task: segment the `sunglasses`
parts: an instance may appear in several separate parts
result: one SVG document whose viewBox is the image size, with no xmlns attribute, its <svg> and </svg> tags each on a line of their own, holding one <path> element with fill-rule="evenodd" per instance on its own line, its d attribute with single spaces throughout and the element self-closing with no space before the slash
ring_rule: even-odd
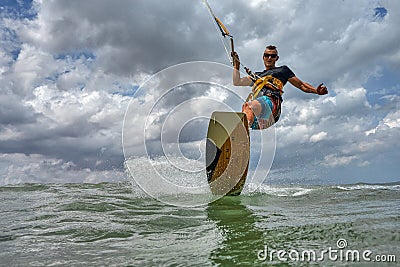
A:
<svg viewBox="0 0 400 267">
<path fill-rule="evenodd" d="M 277 58 L 278 55 L 276 54 L 272 54 L 264 53 L 263 56 L 265 58 L 271 57 L 272 58 Z"/>
</svg>

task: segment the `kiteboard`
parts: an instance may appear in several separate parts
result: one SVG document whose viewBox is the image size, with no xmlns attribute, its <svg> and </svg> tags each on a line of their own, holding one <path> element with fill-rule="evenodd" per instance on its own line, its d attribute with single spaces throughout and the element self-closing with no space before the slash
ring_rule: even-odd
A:
<svg viewBox="0 0 400 267">
<path fill-rule="evenodd" d="M 246 179 L 248 170 L 250 155 L 250 142 L 248 124 L 247 118 L 245 114 L 241 112 L 219 112 L 217 111 L 212 113 L 208 127 L 206 147 L 206 170 L 208 182 L 212 193 L 215 195 L 228 195 L 233 196 L 238 195 L 242 192 Z"/>
</svg>

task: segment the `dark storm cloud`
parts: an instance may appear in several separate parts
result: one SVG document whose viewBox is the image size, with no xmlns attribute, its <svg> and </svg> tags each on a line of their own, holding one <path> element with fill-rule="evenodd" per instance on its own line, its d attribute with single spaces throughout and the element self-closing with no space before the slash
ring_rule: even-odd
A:
<svg viewBox="0 0 400 267">
<path fill-rule="evenodd" d="M 17 125 L 31 123 L 35 123 L 37 115 L 34 109 L 26 105 L 24 105 L 20 98 L 12 94 L 0 95 L 0 125 Z"/>
<path fill-rule="evenodd" d="M 139 70 L 150 72 L 163 69 L 164 67 L 185 61 L 204 59 L 205 53 L 210 58 L 220 53 L 214 49 L 212 39 L 218 41 L 211 21 L 201 1 L 187 1 L 183 0 L 167 1 L 125 1 L 117 3 L 102 0 L 74 1 L 63 1 L 44 1 L 40 7 L 39 25 L 41 34 L 52 37 L 49 39 L 38 38 L 33 33 L 28 33 L 25 37 L 34 41 L 55 54 L 73 53 L 77 51 L 93 51 L 98 58 L 100 66 L 109 72 L 125 75 L 130 74 Z"/>
</svg>

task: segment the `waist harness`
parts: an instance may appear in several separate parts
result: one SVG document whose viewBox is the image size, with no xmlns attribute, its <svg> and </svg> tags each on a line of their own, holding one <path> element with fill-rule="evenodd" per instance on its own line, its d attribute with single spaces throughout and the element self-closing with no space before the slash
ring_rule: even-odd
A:
<svg viewBox="0 0 400 267">
<path fill-rule="evenodd" d="M 273 118 L 276 123 L 279 119 L 281 114 L 281 104 L 283 101 L 282 95 L 283 93 L 283 83 L 278 79 L 274 77 L 270 76 L 264 76 L 254 81 L 254 86 L 253 84 L 252 91 L 246 101 L 253 100 L 262 95 L 267 96 L 270 98 L 274 105 L 272 112 Z"/>
</svg>

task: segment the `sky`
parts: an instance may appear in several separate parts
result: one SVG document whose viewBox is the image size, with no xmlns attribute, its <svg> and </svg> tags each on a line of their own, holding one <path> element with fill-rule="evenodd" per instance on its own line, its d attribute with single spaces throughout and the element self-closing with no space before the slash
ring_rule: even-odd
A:
<svg viewBox="0 0 400 267">
<path fill-rule="evenodd" d="M 203 118 L 222 103 L 239 112 L 241 97 L 245 97 L 251 88 L 235 88 L 231 83 L 229 62 L 216 29 L 202 0 L 135 0 L 131 1 L 81 0 L 35 1 L 7 0 L 0 3 L 0 185 L 23 183 L 115 182 L 125 179 L 127 174 L 124 151 L 139 159 L 161 155 L 160 139 L 167 148 L 179 143 L 186 156 L 192 156 L 204 136 L 207 120 Z M 216 15 L 223 21 L 235 38 L 235 48 L 244 64 L 257 72 L 263 69 L 262 54 L 266 45 L 277 45 L 280 57 L 276 65 L 288 65 L 301 80 L 316 86 L 323 81 L 330 93 L 325 96 L 305 94 L 289 84 L 285 86 L 281 120 L 274 126 L 275 155 L 266 181 L 288 183 L 382 183 L 399 181 L 400 164 L 400 67 L 399 0 L 335 0 L 331 1 L 297 0 L 246 0 L 224 1 L 208 0 Z M 167 93 L 161 87 L 174 89 Z"/>
</svg>

